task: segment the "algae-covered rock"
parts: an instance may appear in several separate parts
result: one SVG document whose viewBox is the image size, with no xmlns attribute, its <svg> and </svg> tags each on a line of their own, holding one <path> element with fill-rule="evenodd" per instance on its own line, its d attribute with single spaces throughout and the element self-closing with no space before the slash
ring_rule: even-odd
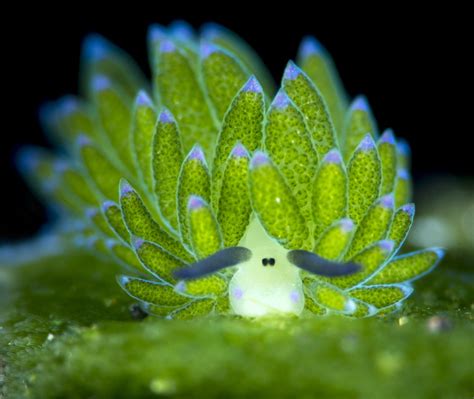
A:
<svg viewBox="0 0 474 399">
<path fill-rule="evenodd" d="M 400 312 L 386 317 L 357 319 L 334 316 L 299 318 L 271 318 L 254 321 L 237 317 L 212 317 L 190 320 L 169 320 L 150 317 L 140 321 L 133 318 L 128 308 L 133 303 L 115 283 L 114 277 L 120 270 L 118 266 L 83 253 L 69 249 L 61 252 L 0 269 L 2 298 L 0 347 L 1 355 L 1 393 L 6 398 L 165 397 L 240 397 L 252 395 L 260 397 L 357 397 L 414 398 L 433 397 L 454 398 L 469 397 L 473 391 L 473 288 L 472 264 L 449 256 L 444 264 L 424 280 L 416 283 L 416 292 Z"/>
</svg>

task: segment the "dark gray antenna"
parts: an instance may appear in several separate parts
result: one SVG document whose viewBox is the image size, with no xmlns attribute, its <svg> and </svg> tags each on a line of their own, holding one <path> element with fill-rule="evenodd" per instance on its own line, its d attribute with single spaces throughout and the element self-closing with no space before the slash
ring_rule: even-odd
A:
<svg viewBox="0 0 474 399">
<path fill-rule="evenodd" d="M 311 252 L 303 250 L 291 250 L 287 255 L 288 261 L 294 265 L 302 269 L 314 274 L 329 277 L 346 276 L 357 272 L 362 269 L 361 265 L 353 262 L 342 263 L 328 260 L 321 257 Z"/>
<path fill-rule="evenodd" d="M 178 269 L 173 273 L 175 278 L 180 279 L 197 279 L 213 273 L 217 271 L 246 261 L 250 259 L 253 253 L 249 249 L 242 247 L 228 247 L 206 258 L 196 262 L 187 267 Z"/>
</svg>

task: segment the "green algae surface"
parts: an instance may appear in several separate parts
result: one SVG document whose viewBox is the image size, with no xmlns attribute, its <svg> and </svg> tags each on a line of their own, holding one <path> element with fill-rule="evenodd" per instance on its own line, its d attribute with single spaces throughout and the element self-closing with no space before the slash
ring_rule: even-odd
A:
<svg viewBox="0 0 474 399">
<path fill-rule="evenodd" d="M 474 393 L 473 341 L 474 277 L 472 270 L 473 255 L 469 253 L 450 256 L 428 277 L 416 283 L 415 293 L 400 312 L 393 315 L 368 319 L 352 319 L 339 316 L 251 320 L 228 316 L 176 321 L 149 317 L 139 321 L 132 318 L 129 309 L 131 301 L 116 284 L 114 276 L 121 272 L 118 266 L 73 250 L 67 251 L 0 269 L 0 329 L 0 397 L 17 398 L 200 397 L 240 397 L 252 395 L 260 397 L 429 398 L 468 398 Z"/>
</svg>

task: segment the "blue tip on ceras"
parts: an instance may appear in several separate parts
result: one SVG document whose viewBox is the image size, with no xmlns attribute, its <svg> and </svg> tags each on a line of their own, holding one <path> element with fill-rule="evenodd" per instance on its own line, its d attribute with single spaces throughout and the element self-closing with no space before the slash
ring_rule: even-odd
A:
<svg viewBox="0 0 474 399">
<path fill-rule="evenodd" d="M 183 20 L 176 20 L 171 23 L 168 28 L 171 34 L 177 39 L 183 41 L 190 41 L 194 40 L 195 34 L 193 27 L 190 24 Z"/>
<path fill-rule="evenodd" d="M 312 36 L 305 36 L 302 41 L 299 48 L 298 53 L 299 58 L 303 59 L 309 57 L 309 56 L 320 55 L 324 54 L 325 50 L 324 48 L 318 40 Z"/>
<path fill-rule="evenodd" d="M 97 75 L 92 78 L 91 82 L 91 86 L 92 90 L 97 92 L 109 89 L 112 85 L 111 81 L 110 80 L 107 76 L 103 75 Z"/>
<path fill-rule="evenodd" d="M 130 277 L 123 275 L 118 275 L 116 278 L 119 285 L 127 292 L 129 292 L 126 290 L 126 286 L 130 281 Z"/>
<path fill-rule="evenodd" d="M 380 198 L 379 203 L 382 207 L 389 209 L 393 209 L 395 201 L 394 202 L 394 197 L 393 193 L 390 193 Z"/>
<path fill-rule="evenodd" d="M 121 179 L 119 184 L 120 194 L 120 198 L 127 196 L 128 194 L 133 192 L 134 191 L 131 185 L 125 179 Z"/>
<path fill-rule="evenodd" d="M 92 219 L 97 216 L 98 212 L 98 209 L 94 208 L 86 208 L 85 213 L 85 217 L 88 219 Z"/>
<path fill-rule="evenodd" d="M 234 146 L 234 147 L 231 152 L 231 156 L 235 158 L 248 158 L 249 156 L 247 149 L 239 142 Z"/>
<path fill-rule="evenodd" d="M 366 97 L 362 95 L 360 95 L 355 98 L 350 107 L 351 111 L 360 110 L 358 111 L 370 112 L 370 108 Z"/>
<path fill-rule="evenodd" d="M 210 22 L 212 23 L 207 23 L 202 26 L 200 30 L 200 36 L 208 40 L 210 40 L 214 39 L 219 36 L 220 36 L 225 32 L 225 28 L 215 23 Z"/>
<path fill-rule="evenodd" d="M 323 160 L 324 163 L 330 163 L 341 164 L 342 162 L 342 157 L 338 149 L 333 149 L 326 154 Z"/>
<path fill-rule="evenodd" d="M 351 218 L 342 218 L 339 223 L 342 230 L 347 233 L 354 231 L 355 225 Z"/>
<path fill-rule="evenodd" d="M 204 164 L 206 164 L 206 161 L 205 156 L 203 150 L 201 146 L 197 144 L 195 144 L 191 150 L 188 156 L 188 159 L 191 160 L 196 160 Z"/>
<path fill-rule="evenodd" d="M 432 247 L 432 251 L 436 253 L 438 260 L 437 258 L 437 262 L 438 262 L 444 258 L 446 252 L 445 249 L 437 247 L 433 248 Z"/>
<path fill-rule="evenodd" d="M 283 89 L 280 89 L 276 95 L 271 105 L 271 107 L 278 109 L 283 109 L 287 107 L 291 104 L 291 100 Z"/>
<path fill-rule="evenodd" d="M 408 180 L 410 179 L 410 175 L 407 169 L 399 169 L 397 172 L 397 177 L 403 180 Z"/>
<path fill-rule="evenodd" d="M 408 157 L 409 156 L 411 155 L 411 150 L 410 146 L 406 140 L 399 138 L 397 144 L 397 148 L 400 154 Z"/>
<path fill-rule="evenodd" d="M 189 198 L 187 205 L 187 209 L 190 211 L 194 211 L 205 207 L 207 205 L 205 201 L 199 196 L 195 195 L 191 195 Z"/>
<path fill-rule="evenodd" d="M 162 26 L 159 24 L 153 24 L 149 26 L 147 36 L 149 43 L 156 43 L 166 39 L 167 37 L 166 29 Z"/>
<path fill-rule="evenodd" d="M 137 95 L 135 102 L 137 106 L 153 107 L 153 101 L 145 90 L 140 90 Z"/>
<path fill-rule="evenodd" d="M 292 61 L 290 60 L 287 64 L 287 65 L 284 72 L 283 77 L 284 80 L 295 80 L 302 72 L 298 66 Z"/>
<path fill-rule="evenodd" d="M 200 50 L 200 55 L 201 59 L 205 59 L 207 58 L 214 53 L 220 50 L 216 45 L 211 42 L 207 40 L 201 40 L 199 48 Z"/>
<path fill-rule="evenodd" d="M 159 121 L 162 123 L 173 123 L 175 122 L 174 118 L 172 114 L 168 109 L 164 108 L 163 109 L 159 116 Z"/>
<path fill-rule="evenodd" d="M 116 240 L 112 239 L 108 239 L 105 241 L 105 245 L 109 250 L 113 250 L 118 244 Z"/>
<path fill-rule="evenodd" d="M 170 53 L 176 51 L 176 47 L 172 40 L 166 38 L 160 41 L 160 52 L 163 53 Z"/>
<path fill-rule="evenodd" d="M 67 95 L 54 102 L 46 103 L 40 110 L 40 117 L 45 117 L 45 118 L 57 116 L 66 116 L 74 112 L 78 109 L 79 105 L 79 100 L 75 96 L 71 95 Z"/>
<path fill-rule="evenodd" d="M 411 217 L 413 217 L 415 213 L 415 205 L 414 203 L 411 203 L 403 205 L 400 209 Z"/>
<path fill-rule="evenodd" d="M 251 161 L 251 168 L 254 169 L 261 166 L 270 164 L 270 160 L 268 156 L 265 152 L 258 150 L 257 149 L 254 154 Z"/>
<path fill-rule="evenodd" d="M 248 80 L 244 86 L 243 85 L 242 91 L 245 92 L 263 93 L 263 89 L 256 77 L 252 75 Z"/>
<path fill-rule="evenodd" d="M 97 61 L 106 57 L 111 53 L 112 49 L 112 45 L 102 36 L 94 33 L 89 35 L 84 39 L 83 46 L 82 55 L 85 60 Z"/>
<path fill-rule="evenodd" d="M 53 171 L 60 175 L 64 173 L 68 170 L 69 170 L 69 165 L 67 161 L 63 159 L 58 159 L 53 162 Z"/>
<path fill-rule="evenodd" d="M 394 248 L 395 244 L 394 241 L 390 240 L 380 240 L 376 245 L 383 251 L 388 254 L 392 252 Z"/>
<path fill-rule="evenodd" d="M 26 174 L 30 173 L 37 168 L 39 163 L 40 155 L 41 150 L 35 147 L 31 146 L 26 146 L 19 149 L 15 156 L 16 163 L 18 168 L 21 172 Z"/>
<path fill-rule="evenodd" d="M 108 200 L 102 203 L 102 210 L 104 213 L 108 211 L 109 208 L 113 207 L 117 207 L 118 206 L 115 202 Z"/>
<path fill-rule="evenodd" d="M 88 146 L 92 144 L 92 142 L 88 136 L 82 133 L 78 135 L 76 139 L 76 144 L 79 149 Z"/>
<path fill-rule="evenodd" d="M 358 146 L 356 150 L 356 151 L 360 151 L 367 152 L 372 150 L 375 149 L 375 143 L 370 133 L 367 133 L 362 140 Z"/>
<path fill-rule="evenodd" d="M 381 136 L 379 140 L 380 143 L 386 143 L 392 145 L 396 145 L 396 142 L 394 134 L 392 129 L 386 129 Z"/>
<path fill-rule="evenodd" d="M 132 245 L 135 250 L 139 250 L 142 245 L 143 245 L 145 241 L 141 238 L 135 236 L 131 236 L 131 243 Z"/>
</svg>

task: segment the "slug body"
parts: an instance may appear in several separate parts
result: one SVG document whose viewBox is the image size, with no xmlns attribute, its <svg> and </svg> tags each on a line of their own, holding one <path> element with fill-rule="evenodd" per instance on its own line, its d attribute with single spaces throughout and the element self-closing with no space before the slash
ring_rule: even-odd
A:
<svg viewBox="0 0 474 399">
<path fill-rule="evenodd" d="M 98 35 L 90 35 L 84 42 L 81 79 L 86 97 L 68 96 L 42 107 L 41 122 L 61 151 L 56 153 L 40 148 L 24 148 L 19 155 L 17 164 L 29 183 L 58 215 L 74 222 L 67 234 L 76 245 L 129 267 L 132 275 L 117 276 L 121 288 L 148 313 L 169 318 L 189 318 L 211 314 L 234 314 L 249 318 L 271 315 L 300 315 L 304 309 L 319 316 L 331 313 L 364 318 L 397 310 L 413 290 L 410 282 L 433 270 L 444 254 L 440 248 L 430 248 L 398 256 L 413 222 L 415 207 L 411 202 L 410 153 L 406 143 L 389 130 L 379 132 L 366 97 L 358 96 L 350 103 L 329 55 L 314 38 L 303 38 L 296 63 L 289 60 L 278 89 L 260 59 L 235 35 L 213 24 L 192 35 L 192 27 L 185 27 L 186 33 L 173 26 L 151 25 L 148 38 L 153 85 L 129 56 Z"/>
<path fill-rule="evenodd" d="M 256 217 L 251 223 L 247 232 L 241 241 L 240 245 L 250 249 L 252 253 L 251 259 L 239 265 L 229 284 L 229 297 L 232 310 L 235 314 L 247 317 L 258 317 L 277 313 L 300 315 L 304 308 L 304 301 L 303 286 L 300 275 L 300 270 L 288 262 L 287 257 L 288 251 L 266 233 Z"/>
</svg>

